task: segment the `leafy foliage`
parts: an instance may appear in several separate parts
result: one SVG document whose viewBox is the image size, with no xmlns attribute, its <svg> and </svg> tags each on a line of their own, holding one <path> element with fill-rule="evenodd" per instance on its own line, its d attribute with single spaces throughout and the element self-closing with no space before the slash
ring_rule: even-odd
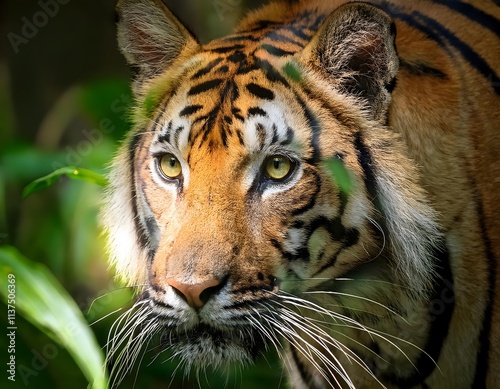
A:
<svg viewBox="0 0 500 389">
<path fill-rule="evenodd" d="M 32 193 L 46 188 L 55 183 L 61 176 L 65 175 L 70 178 L 74 179 L 87 181 L 102 186 L 107 186 L 107 180 L 104 176 L 87 169 L 74 167 L 75 166 L 67 166 L 58 169 L 51 173 L 32 182 L 23 189 L 23 198 L 25 198 Z"/>
<path fill-rule="evenodd" d="M 107 379 L 103 368 L 104 356 L 94 336 L 77 305 L 56 279 L 44 266 L 28 260 L 21 255 L 17 249 L 9 246 L 0 247 L 0 294 L 6 303 L 9 299 L 7 294 L 9 283 L 9 275 L 14 275 L 15 289 L 13 301 L 9 301 L 33 324 L 69 351 L 89 381 L 94 389 L 105 389 L 107 385 Z"/>
</svg>

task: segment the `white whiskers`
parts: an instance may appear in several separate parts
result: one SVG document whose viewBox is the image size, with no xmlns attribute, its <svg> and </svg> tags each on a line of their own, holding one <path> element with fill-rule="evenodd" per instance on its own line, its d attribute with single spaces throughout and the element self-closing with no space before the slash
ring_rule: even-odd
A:
<svg viewBox="0 0 500 389">
<path fill-rule="evenodd" d="M 174 317 L 161 317 L 148 299 L 136 302 L 133 307 L 120 315 L 111 328 L 107 344 L 107 363 L 112 366 L 110 374 L 112 387 L 117 387 L 127 374 L 131 373 L 135 366 L 142 363 L 147 351 L 153 351 L 152 363 L 161 355 L 167 355 L 165 362 L 177 361 L 177 365 L 171 379 L 182 369 L 187 377 L 192 370 L 199 382 L 207 368 L 219 369 L 227 359 L 244 365 L 251 360 L 248 356 L 235 354 L 244 352 L 245 345 L 263 345 L 258 348 L 260 353 L 267 351 L 269 347 L 274 348 L 282 361 L 293 360 L 286 353 L 286 343 L 290 346 L 309 370 L 312 378 L 324 381 L 332 387 L 356 388 L 351 365 L 357 365 L 357 371 L 363 372 L 381 387 L 385 386 L 372 371 L 374 361 L 378 360 L 388 366 L 392 361 L 380 355 L 355 334 L 366 334 L 370 340 L 386 343 L 415 367 L 412 361 L 403 349 L 402 345 L 413 347 L 421 352 L 425 352 L 407 340 L 371 327 L 350 316 L 327 308 L 324 303 L 320 304 L 312 300 L 322 295 L 332 300 L 336 296 L 358 299 L 368 307 L 372 305 L 376 310 L 384 309 L 387 314 L 383 316 L 407 324 L 406 320 L 393 309 L 373 299 L 334 291 L 314 291 L 304 292 L 301 297 L 282 291 L 276 293 L 262 290 L 263 296 L 257 300 L 250 300 L 244 309 L 235 309 L 233 317 L 239 319 L 231 326 L 231 320 L 221 323 L 217 330 L 197 333 L 176 325 Z M 188 346 L 193 338 L 199 344 L 205 344 L 202 357 L 195 355 L 197 348 Z M 160 345 L 148 349 L 154 335 L 161 335 Z M 221 346 L 212 336 L 222 336 L 226 338 Z M 369 360 L 359 354 L 359 350 L 364 350 L 365 355 L 370 355 Z M 217 346 L 221 355 L 210 355 L 217 352 Z M 229 310 L 223 316 L 228 317 Z"/>
<path fill-rule="evenodd" d="M 110 330 L 106 346 L 106 365 L 113 364 L 110 373 L 111 387 L 117 387 L 121 382 L 125 376 L 131 372 L 144 345 L 149 343 L 151 339 L 161 328 L 157 319 L 152 314 L 152 310 L 148 300 L 142 300 L 137 302 L 114 322 Z"/>
</svg>

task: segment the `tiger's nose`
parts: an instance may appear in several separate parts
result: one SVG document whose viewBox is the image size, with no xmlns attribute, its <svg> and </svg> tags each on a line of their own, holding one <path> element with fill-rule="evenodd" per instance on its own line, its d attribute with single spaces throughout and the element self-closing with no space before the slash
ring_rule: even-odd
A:
<svg viewBox="0 0 500 389">
<path fill-rule="evenodd" d="M 208 301 L 213 296 L 224 286 L 224 282 L 216 279 L 212 279 L 196 284 L 187 284 L 181 283 L 170 277 L 167 282 L 172 288 L 177 295 L 186 301 L 188 305 L 197 310 L 201 309 Z"/>
</svg>

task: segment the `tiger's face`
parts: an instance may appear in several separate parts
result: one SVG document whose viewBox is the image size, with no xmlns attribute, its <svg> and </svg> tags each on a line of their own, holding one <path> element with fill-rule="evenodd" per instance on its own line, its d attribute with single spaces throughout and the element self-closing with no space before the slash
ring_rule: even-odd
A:
<svg viewBox="0 0 500 389">
<path fill-rule="evenodd" d="M 421 189 L 416 183 L 418 176 L 398 135 L 385 126 L 397 64 L 390 18 L 375 8 L 364 4 L 346 5 L 327 18 L 319 11 L 304 13 L 302 23 L 309 23 L 310 41 L 287 51 L 267 43 L 278 36 L 277 28 L 245 26 L 233 36 L 201 47 L 159 1 L 121 1 L 119 32 L 122 48 L 129 61 L 140 70 L 134 85 L 137 96 L 136 125 L 115 160 L 104 215 L 114 262 L 120 275 L 131 284 L 143 285 L 131 319 L 115 335 L 115 339 L 138 330 L 138 335 L 117 340 L 111 349 L 113 355 L 124 344 L 132 355 L 155 334 L 160 334 L 161 350 L 169 350 L 188 367 L 218 366 L 230 362 L 249 362 L 271 345 L 282 351 L 281 339 L 287 342 L 297 364 L 306 362 L 316 370 L 315 381 L 351 381 L 341 363 L 360 359 L 346 344 L 377 343 L 367 326 L 407 325 L 405 305 L 416 304 L 428 291 L 432 240 L 439 235 Z M 337 50 L 342 61 L 326 62 L 330 50 Z M 153 29 L 149 19 L 162 19 Z M 168 39 L 156 36 L 160 28 Z M 134 363 L 129 357 L 120 363 Z M 410 348 L 402 358 L 416 350 Z"/>
<path fill-rule="evenodd" d="M 195 67 L 189 69 L 179 81 L 180 87 L 163 101 L 153 120 L 153 129 L 137 136 L 134 157 L 136 196 L 144 215 L 144 233 L 150 241 L 146 294 L 153 311 L 168 333 L 164 339 L 188 360 L 206 364 L 230 359 L 251 360 L 268 340 L 259 327 L 264 316 L 271 323 L 280 321 L 274 317 L 282 294 L 325 289 L 324 281 L 344 276 L 353 268 L 374 258 L 381 246 L 375 225 L 369 220 L 375 216 L 363 188 L 361 167 L 351 140 L 357 130 L 332 116 L 328 110 L 319 107 L 314 111 L 303 106 L 300 87 L 278 87 L 262 81 L 267 75 L 259 68 L 241 76 L 228 74 L 214 82 L 213 74 L 222 73 L 223 61 L 202 78 L 195 75 L 215 61 L 204 53 Z M 338 102 L 339 112 L 349 112 Z M 287 74 L 279 72 L 285 81 Z"/>
</svg>

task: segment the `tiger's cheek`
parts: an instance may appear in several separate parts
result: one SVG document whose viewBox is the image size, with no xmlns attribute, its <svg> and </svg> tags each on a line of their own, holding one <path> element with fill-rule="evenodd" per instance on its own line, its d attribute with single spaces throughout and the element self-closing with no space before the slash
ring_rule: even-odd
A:
<svg viewBox="0 0 500 389">
<path fill-rule="evenodd" d="M 137 201 L 137 207 L 141 207 L 141 214 L 146 215 L 140 224 L 136 223 L 137 227 L 143 230 L 147 238 L 149 263 L 148 263 L 149 272 L 156 256 L 160 255 L 165 256 L 170 244 L 170 239 L 164 238 L 175 236 L 174 232 L 178 223 L 176 221 L 182 220 L 179 216 L 179 212 L 177 208 L 179 193 L 176 187 L 163 181 L 162 180 L 157 169 L 156 161 L 150 152 L 150 145 L 153 137 L 145 133 L 137 147 L 134 162 L 134 174 L 136 179 L 135 194 Z"/>
</svg>

